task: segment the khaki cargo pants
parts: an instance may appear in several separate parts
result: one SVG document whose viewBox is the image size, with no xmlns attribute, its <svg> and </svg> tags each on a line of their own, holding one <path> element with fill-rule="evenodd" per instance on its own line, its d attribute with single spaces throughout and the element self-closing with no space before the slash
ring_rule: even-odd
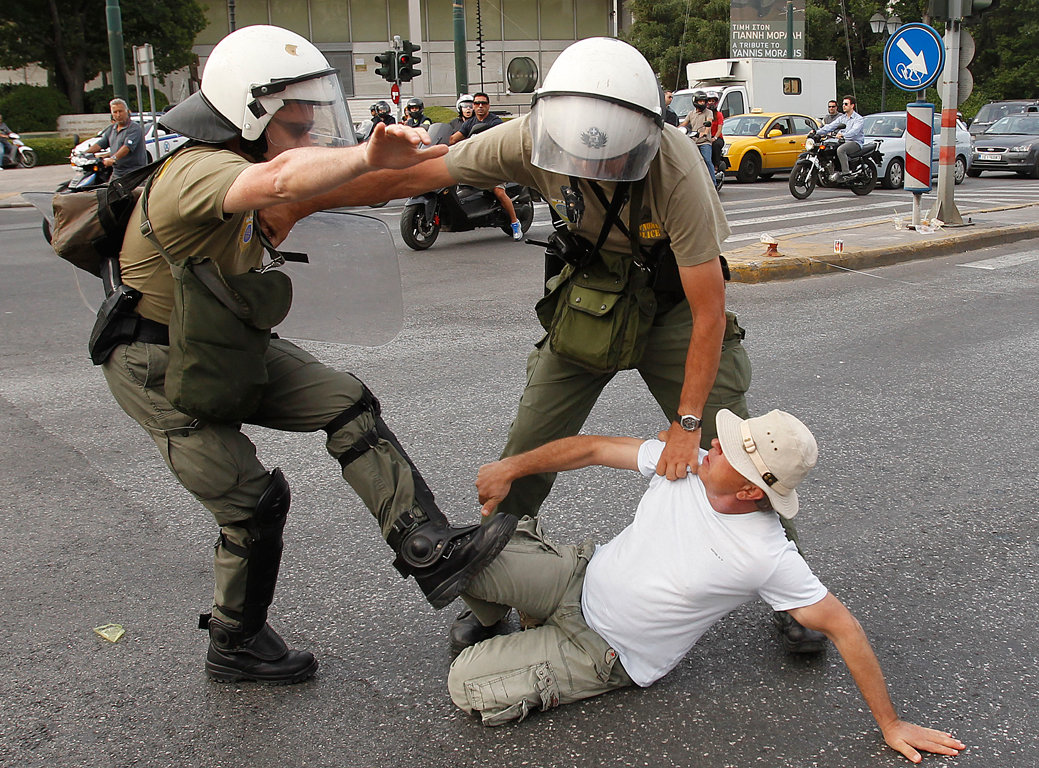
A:
<svg viewBox="0 0 1039 768">
<path fill-rule="evenodd" d="M 543 538 L 539 520 L 527 516 L 520 521 L 512 540 L 493 562 L 475 576 L 465 595 L 502 607 L 511 606 L 530 617 L 545 621 L 541 626 L 516 633 L 493 637 L 464 650 L 451 665 L 448 681 L 452 701 L 467 713 L 479 712 L 485 725 L 496 725 L 524 719 L 531 710 L 549 708 L 598 695 L 613 689 L 634 685 L 607 641 L 587 627 L 580 609 L 585 570 L 595 548 L 590 540 L 578 546 L 558 546 Z"/>
<path fill-rule="evenodd" d="M 177 480 L 211 512 L 225 537 L 241 547 L 250 534 L 245 526 L 270 480 L 267 469 L 258 460 L 255 446 L 236 424 L 204 423 L 176 410 L 165 397 L 164 385 L 168 356 L 167 346 L 137 342 L 117 347 L 102 368 L 114 396 L 125 412 L 146 430 Z M 363 397 L 364 385 L 353 375 L 330 368 L 285 339 L 272 339 L 266 357 L 269 380 L 262 403 L 248 423 L 284 431 L 317 432 Z M 347 466 L 341 473 L 379 522 L 384 538 L 400 514 L 415 507 L 415 485 L 409 463 L 387 441 L 383 440 Z M 220 546 L 215 555 L 215 604 L 240 614 L 244 603 L 248 562 Z M 326 449 L 336 459 L 375 427 L 374 415 L 367 411 L 327 436 Z M 216 609 L 214 615 L 235 627 L 239 620 Z"/>
</svg>

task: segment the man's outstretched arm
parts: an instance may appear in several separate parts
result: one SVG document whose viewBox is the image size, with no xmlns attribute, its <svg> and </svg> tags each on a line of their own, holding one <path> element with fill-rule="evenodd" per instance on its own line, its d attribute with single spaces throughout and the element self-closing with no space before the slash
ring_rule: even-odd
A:
<svg viewBox="0 0 1039 768">
<path fill-rule="evenodd" d="M 513 481 L 528 475 L 569 470 L 595 465 L 634 470 L 638 469 L 638 449 L 644 441 L 634 438 L 578 435 L 553 441 L 527 452 L 513 456 L 482 466 L 479 470 L 476 482 L 483 515 L 490 516 L 508 493 Z"/>
<path fill-rule="evenodd" d="M 966 746 L 948 733 L 916 725 L 899 719 L 892 704 L 879 663 L 859 622 L 837 598 L 828 593 L 824 599 L 812 605 L 790 611 L 791 616 L 806 627 L 824 632 L 838 649 L 881 730 L 886 743 L 914 763 L 919 763 L 922 758 L 918 750 L 947 755 L 956 755 Z"/>
</svg>

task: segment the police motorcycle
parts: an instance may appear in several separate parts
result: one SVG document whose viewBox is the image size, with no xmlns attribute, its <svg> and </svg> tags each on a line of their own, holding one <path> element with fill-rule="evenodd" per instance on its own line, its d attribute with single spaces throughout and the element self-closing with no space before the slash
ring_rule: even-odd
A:
<svg viewBox="0 0 1039 768">
<path fill-rule="evenodd" d="M 14 150 L 13 157 L 9 157 L 5 153 L 4 162 L 5 167 L 13 167 L 32 168 L 37 164 L 38 158 L 35 150 L 25 144 L 17 133 L 9 133 L 7 137 L 7 142 L 11 145 Z"/>
<path fill-rule="evenodd" d="M 877 186 L 878 172 L 883 156 L 879 151 L 877 142 L 867 143 L 849 155 L 849 175 L 841 178 L 837 150 L 844 140 L 832 135 L 820 136 L 815 130 L 808 134 L 805 144 L 805 151 L 801 153 L 789 176 L 788 186 L 792 195 L 799 200 L 807 199 L 817 186 L 851 189 L 856 195 L 867 195 Z M 844 124 L 837 124 L 834 133 L 844 128 Z"/>
<path fill-rule="evenodd" d="M 512 234 L 511 222 L 492 192 L 464 185 L 456 185 L 416 196 L 407 200 L 400 219 L 400 232 L 406 244 L 414 250 L 425 250 L 433 245 L 441 231 L 456 232 L 470 231 L 482 227 L 497 227 L 507 234 Z M 522 231 L 527 232 L 533 220 L 534 208 L 530 190 L 516 183 L 506 182 L 505 189 L 513 203 Z M 436 122 L 428 131 L 433 144 L 447 144 L 453 132 L 449 125 Z"/>
</svg>

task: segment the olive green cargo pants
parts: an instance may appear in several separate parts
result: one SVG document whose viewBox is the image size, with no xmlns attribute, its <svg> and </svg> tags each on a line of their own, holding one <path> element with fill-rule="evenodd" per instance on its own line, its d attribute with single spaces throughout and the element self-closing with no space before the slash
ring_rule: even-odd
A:
<svg viewBox="0 0 1039 768">
<path fill-rule="evenodd" d="M 527 382 L 501 457 L 516 455 L 556 439 L 578 434 L 603 390 L 615 374 L 594 373 L 552 352 L 543 339 L 528 357 Z M 641 359 L 636 368 L 664 413 L 662 428 L 666 428 L 676 416 L 685 375 L 685 365 L 693 324 L 688 302 L 683 300 L 670 310 L 656 318 Z M 749 417 L 745 396 L 751 380 L 751 365 L 742 344 L 744 333 L 733 313 L 728 312 L 717 377 L 702 414 L 701 445 L 707 450 L 716 434 L 715 414 L 725 407 L 743 418 Z M 514 482 L 498 510 L 519 517 L 536 514 L 555 481 L 555 474 L 546 473 L 525 477 Z"/>
<path fill-rule="evenodd" d="M 110 389 L 123 410 L 149 433 L 176 479 L 210 511 L 231 546 L 216 546 L 215 565 L 214 616 L 237 627 L 245 602 L 249 563 L 233 551 L 247 549 L 250 519 L 270 480 L 269 473 L 257 458 L 255 446 L 236 424 L 204 423 L 175 409 L 165 397 L 164 383 L 169 354 L 166 346 L 138 342 L 117 347 L 102 367 Z M 269 380 L 262 403 L 248 423 L 285 431 L 315 433 L 363 398 L 364 386 L 355 376 L 328 367 L 300 348 L 283 339 L 272 339 L 266 357 Z M 341 473 L 379 522 L 384 539 L 401 513 L 416 509 L 415 486 L 410 464 L 389 442 L 383 440 L 346 466 Z M 355 419 L 334 430 L 326 439 L 327 451 L 337 459 L 375 427 L 375 416 L 366 409 Z"/>
</svg>

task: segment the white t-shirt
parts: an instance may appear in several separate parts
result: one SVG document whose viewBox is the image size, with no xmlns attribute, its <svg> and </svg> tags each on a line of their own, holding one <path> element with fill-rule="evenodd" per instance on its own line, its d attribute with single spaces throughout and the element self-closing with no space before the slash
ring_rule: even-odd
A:
<svg viewBox="0 0 1039 768">
<path fill-rule="evenodd" d="M 652 479 L 631 524 L 610 542 L 598 548 L 588 566 L 582 597 L 582 610 L 587 624 L 614 647 L 633 682 L 646 687 L 673 669 L 708 628 L 736 608 L 758 596 L 778 611 L 813 605 L 828 593 L 786 536 L 776 513 L 721 514 L 710 507 L 702 481 L 694 474 L 672 482 L 654 472 L 665 443 L 651 439 L 639 448 L 639 471 Z"/>
</svg>

